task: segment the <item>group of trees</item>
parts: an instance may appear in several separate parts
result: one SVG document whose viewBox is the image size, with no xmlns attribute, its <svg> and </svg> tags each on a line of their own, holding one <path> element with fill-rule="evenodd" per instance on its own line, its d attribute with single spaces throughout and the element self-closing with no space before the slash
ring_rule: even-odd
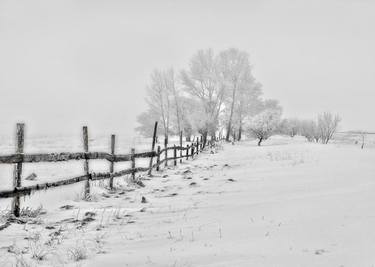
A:
<svg viewBox="0 0 375 267">
<path fill-rule="evenodd" d="M 248 53 L 232 48 L 216 54 L 211 49 L 200 50 L 192 56 L 187 69 L 182 70 L 178 73 L 172 69 L 166 70 L 155 70 L 152 74 L 147 90 L 147 96 L 148 110 L 138 116 L 139 126 L 136 130 L 145 136 L 151 136 L 153 121 L 159 121 L 162 126 L 160 129 L 167 139 L 170 134 L 177 134 L 182 131 L 188 141 L 193 135 L 200 134 L 205 139 L 209 136 L 213 137 L 220 133 L 225 135 L 226 140 L 235 139 L 240 140 L 246 123 L 253 116 L 267 110 L 275 110 L 281 114 L 281 108 L 276 100 L 263 100 L 262 95 L 262 87 L 253 76 Z"/>
<path fill-rule="evenodd" d="M 308 120 L 290 119 L 286 119 L 281 122 L 280 127 L 280 133 L 288 135 L 292 137 L 296 135 L 300 135 L 306 137 L 308 141 L 313 142 L 320 142 L 326 144 L 331 140 L 334 134 L 337 130 L 341 119 L 339 115 L 334 115 L 329 112 L 325 112 L 318 115 L 317 120 Z"/>
<path fill-rule="evenodd" d="M 205 141 L 210 136 L 225 135 L 225 140 L 241 140 L 244 130 L 247 135 L 258 139 L 258 146 L 274 134 L 286 134 L 291 136 L 300 135 L 304 136 L 310 141 L 328 143 L 336 130 L 340 121 L 340 117 L 327 112 L 319 115 L 316 120 L 281 119 L 282 109 L 276 100 L 262 99 L 262 87 L 253 75 L 248 53 L 234 48 L 230 48 L 215 54 L 212 49 L 200 50 L 193 55 L 187 68 L 177 72 L 173 69 L 163 70 L 155 70 L 151 75 L 149 84 L 147 88 L 147 96 L 148 110 L 139 115 L 137 119 L 139 124 L 136 130 L 145 136 L 152 136 L 154 122 L 159 120 L 159 134 L 164 134 L 165 138 L 171 135 L 178 135 L 181 131 L 189 142 L 194 135 L 202 135 Z"/>
<path fill-rule="evenodd" d="M 271 135 L 278 134 L 287 135 L 291 137 L 298 135 L 304 136 L 310 142 L 319 142 L 326 144 L 332 139 L 334 134 L 337 130 L 341 119 L 338 115 L 334 115 L 328 111 L 318 115 L 317 120 L 302 120 L 294 118 L 295 119 L 281 119 L 281 111 L 276 109 L 267 109 L 251 118 L 248 124 L 248 131 L 250 135 L 258 140 L 258 145 L 261 145 L 262 141 L 267 140 Z"/>
</svg>

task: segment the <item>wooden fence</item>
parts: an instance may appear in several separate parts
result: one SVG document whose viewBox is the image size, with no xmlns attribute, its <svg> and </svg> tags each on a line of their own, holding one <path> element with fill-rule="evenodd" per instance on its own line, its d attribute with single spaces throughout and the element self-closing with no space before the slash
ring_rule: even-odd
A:
<svg viewBox="0 0 375 267">
<path fill-rule="evenodd" d="M 101 152 L 89 152 L 88 129 L 85 125 L 83 128 L 83 144 L 84 152 L 72 153 L 55 153 L 25 154 L 23 149 L 24 147 L 24 124 L 18 123 L 16 129 L 16 154 L 4 155 L 0 156 L 0 164 L 15 164 L 13 179 L 13 189 L 7 190 L 0 190 L 0 198 L 13 198 L 12 207 L 12 212 L 16 217 L 20 217 L 20 197 L 31 194 L 32 192 L 81 182 L 85 182 L 85 186 L 84 193 L 86 198 L 90 193 L 90 181 L 109 179 L 109 186 L 113 189 L 113 178 L 127 175 L 131 175 L 133 181 L 136 181 L 135 174 L 138 172 L 147 172 L 150 176 L 153 169 L 160 170 L 160 166 L 168 166 L 168 162 L 172 161 L 175 167 L 178 161 L 182 162 L 182 160 L 192 158 L 205 149 L 206 145 L 213 146 L 214 141 L 203 142 L 202 136 L 192 143 L 182 147 L 182 133 L 180 133 L 180 140 L 179 146 L 174 145 L 169 148 L 167 139 L 165 139 L 164 148 L 157 146 L 156 151 L 155 150 L 157 131 L 157 121 L 155 124 L 151 150 L 150 152 L 135 153 L 135 149 L 131 148 L 131 154 L 115 154 L 115 135 L 111 135 L 111 153 Z M 22 163 L 53 162 L 70 161 L 72 160 L 83 160 L 84 174 L 80 176 L 65 179 L 53 182 L 49 182 L 28 186 L 22 186 Z M 89 160 L 99 159 L 106 160 L 110 162 L 109 172 L 103 173 L 90 172 Z M 125 169 L 120 171 L 114 172 L 114 163 L 119 162 L 126 162 L 131 161 L 131 168 Z M 136 158 L 150 158 L 149 167 L 136 167 Z M 168 151 L 173 151 L 173 156 L 168 158 Z M 154 158 L 156 158 L 156 162 L 152 163 Z"/>
</svg>

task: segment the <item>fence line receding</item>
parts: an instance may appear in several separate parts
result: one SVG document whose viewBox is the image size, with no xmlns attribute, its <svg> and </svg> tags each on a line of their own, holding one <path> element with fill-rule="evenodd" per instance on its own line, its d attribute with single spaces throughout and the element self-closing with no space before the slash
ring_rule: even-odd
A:
<svg viewBox="0 0 375 267">
<path fill-rule="evenodd" d="M 120 177 L 126 175 L 131 175 L 131 179 L 135 180 L 135 174 L 139 172 L 147 172 L 150 176 L 153 169 L 160 170 L 160 166 L 168 167 L 168 161 L 172 161 L 175 166 L 184 159 L 194 158 L 194 155 L 198 154 L 205 149 L 207 145 L 213 146 L 215 140 L 211 140 L 203 141 L 203 137 L 184 146 L 182 144 L 182 132 L 179 133 L 179 146 L 175 145 L 168 147 L 168 138 L 165 138 L 163 150 L 159 145 L 155 149 L 157 134 L 157 122 L 155 122 L 151 151 L 139 153 L 135 153 L 135 149 L 131 148 L 131 154 L 115 154 L 115 135 L 111 135 L 111 143 L 110 152 L 93 152 L 89 151 L 88 134 L 88 129 L 85 125 L 83 128 L 83 152 L 44 153 L 30 154 L 24 153 L 24 133 L 25 125 L 22 123 L 18 123 L 16 129 L 16 145 L 15 154 L 7 155 L 0 155 L 0 164 L 14 164 L 13 189 L 7 190 L 0 190 L 0 198 L 13 198 L 11 210 L 12 214 L 17 217 L 20 216 L 20 197 L 32 194 L 32 192 L 81 182 L 85 182 L 84 194 L 86 198 L 90 193 L 90 181 L 109 179 L 109 187 L 113 189 L 113 178 Z M 29 186 L 22 186 L 22 163 L 54 162 L 72 161 L 79 160 L 84 161 L 83 168 L 84 174 L 80 176 L 64 179 L 58 181 L 41 183 Z M 99 173 L 91 172 L 89 166 L 89 160 L 106 160 L 110 162 L 109 172 Z M 115 172 L 114 169 L 114 163 L 131 161 L 131 168 Z M 136 158 L 150 158 L 149 167 L 136 167 Z M 173 150 L 173 156 L 168 158 L 168 151 Z M 154 158 L 156 158 L 156 162 L 152 163 Z"/>
</svg>

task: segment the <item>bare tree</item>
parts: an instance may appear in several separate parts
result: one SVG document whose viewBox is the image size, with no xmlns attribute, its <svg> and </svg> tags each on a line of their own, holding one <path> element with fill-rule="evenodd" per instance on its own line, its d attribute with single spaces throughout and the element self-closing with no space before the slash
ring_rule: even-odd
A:
<svg viewBox="0 0 375 267">
<path fill-rule="evenodd" d="M 321 139 L 323 144 L 328 144 L 329 140 L 330 141 L 337 130 L 339 124 L 341 120 L 340 116 L 336 114 L 337 115 L 333 115 L 333 114 L 329 112 L 325 112 L 323 113 L 318 115 L 318 128 L 320 133 Z"/>
</svg>

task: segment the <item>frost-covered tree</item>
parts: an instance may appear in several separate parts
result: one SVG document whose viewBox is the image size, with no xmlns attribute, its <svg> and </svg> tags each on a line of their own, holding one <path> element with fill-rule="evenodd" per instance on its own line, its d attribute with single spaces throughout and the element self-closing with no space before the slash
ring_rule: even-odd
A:
<svg viewBox="0 0 375 267">
<path fill-rule="evenodd" d="M 143 136 L 146 137 L 152 137 L 153 135 L 153 130 L 154 130 L 153 126 L 155 122 L 160 120 L 160 115 L 158 111 L 158 110 L 151 109 L 151 108 L 144 112 L 143 112 L 137 116 L 137 121 L 139 125 L 134 129 Z M 165 134 L 164 132 L 164 128 L 161 128 L 161 134 Z"/>
<path fill-rule="evenodd" d="M 237 140 L 241 141 L 244 122 L 246 119 L 260 112 L 262 106 L 262 102 L 259 96 L 262 94 L 261 85 L 255 81 L 253 77 L 249 76 L 246 80 L 243 81 L 239 87 L 238 92 L 238 99 L 237 103 L 235 107 L 235 116 L 234 120 L 237 131 L 238 129 Z"/>
<path fill-rule="evenodd" d="M 316 121 L 312 120 L 302 120 L 300 123 L 300 134 L 306 138 L 309 142 L 314 142 L 312 141 L 319 142 L 321 136 Z"/>
<path fill-rule="evenodd" d="M 365 131 L 360 131 L 359 134 L 361 138 L 361 149 L 364 149 L 365 143 L 366 138 L 367 134 Z"/>
<path fill-rule="evenodd" d="M 211 49 L 206 50 L 200 50 L 191 58 L 188 70 L 181 71 L 181 79 L 186 93 L 191 97 L 199 102 L 203 112 L 201 114 L 201 119 L 203 119 L 201 133 L 206 141 L 208 133 L 209 134 L 214 137 L 219 124 L 219 115 L 222 109 L 224 100 L 225 92 L 221 78 L 218 74 L 217 63 L 217 59 Z"/>
<path fill-rule="evenodd" d="M 325 112 L 323 113 L 318 115 L 318 128 L 320 132 L 321 139 L 323 144 L 328 144 L 329 140 L 330 141 L 337 130 L 341 119 L 339 115 L 333 115 L 333 114 L 329 112 Z"/>
<path fill-rule="evenodd" d="M 281 126 L 280 129 L 281 133 L 289 136 L 293 138 L 295 136 L 301 133 L 301 122 L 300 120 L 295 118 L 290 118 L 292 119 L 285 119 L 281 122 Z"/>
<path fill-rule="evenodd" d="M 254 83 L 255 79 L 252 77 L 248 53 L 239 50 L 234 48 L 230 48 L 221 52 L 218 56 L 218 66 L 220 77 L 226 92 L 225 107 L 228 114 L 228 117 L 226 129 L 226 140 L 229 141 L 230 133 L 232 132 L 233 120 L 236 110 L 236 103 L 238 106 L 239 91 L 241 87 L 247 86 L 251 86 L 251 83 Z"/>
<path fill-rule="evenodd" d="M 172 113 L 173 113 L 174 120 L 172 120 L 172 123 L 175 129 L 175 132 L 179 134 L 182 130 L 183 119 L 182 115 L 183 109 L 182 111 L 181 99 L 180 101 L 181 96 L 179 91 L 177 87 L 177 83 L 174 70 L 172 68 L 165 72 L 166 78 L 166 86 L 172 94 L 172 103 L 173 109 Z"/>
<path fill-rule="evenodd" d="M 277 111 L 281 114 L 283 110 L 278 100 L 272 99 L 266 99 L 262 101 L 261 111 L 262 110 L 273 110 Z"/>
<path fill-rule="evenodd" d="M 278 129 L 281 117 L 281 113 L 280 110 L 274 109 L 266 109 L 253 117 L 249 122 L 248 125 L 248 131 L 251 136 L 258 139 L 258 146 L 260 146 L 262 142 L 266 140 L 274 134 L 275 134 Z"/>
<path fill-rule="evenodd" d="M 151 79 L 149 86 L 147 86 L 147 94 L 146 101 L 149 107 L 148 111 L 139 115 L 138 120 L 140 126 L 136 128 L 140 133 L 148 135 L 146 128 L 150 128 L 152 132 L 154 121 L 150 121 L 150 117 L 153 120 L 159 121 L 165 138 L 167 138 L 171 131 L 172 120 L 173 116 L 173 108 L 177 106 L 174 103 L 174 95 L 173 91 L 175 86 L 175 81 L 174 72 L 171 70 L 164 71 L 160 70 L 154 70 L 150 77 Z"/>
<path fill-rule="evenodd" d="M 202 132 L 205 127 L 205 121 L 208 120 L 201 115 L 204 114 L 204 110 L 202 106 L 198 100 L 187 97 L 180 97 L 179 100 L 181 111 L 182 130 L 187 142 L 188 141 L 191 141 L 191 136 L 196 133 Z"/>
</svg>

